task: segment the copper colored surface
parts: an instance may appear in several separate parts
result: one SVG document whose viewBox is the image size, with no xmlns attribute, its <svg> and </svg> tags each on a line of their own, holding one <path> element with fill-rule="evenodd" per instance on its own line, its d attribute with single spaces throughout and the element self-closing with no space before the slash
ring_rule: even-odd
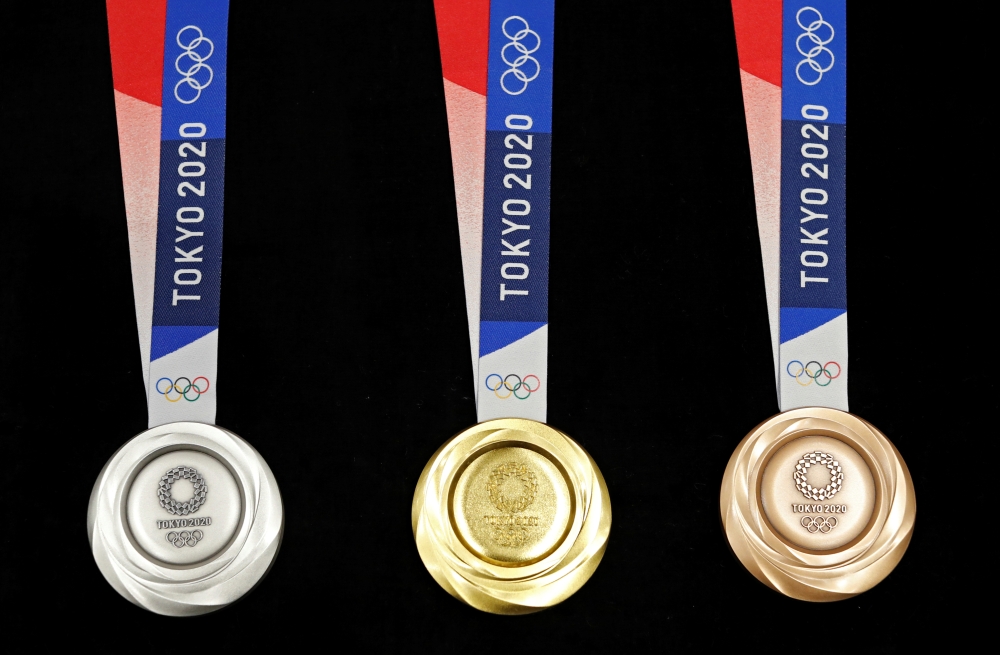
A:
<svg viewBox="0 0 1000 655">
<path fill-rule="evenodd" d="M 834 601 L 854 596 L 875 586 L 890 573 L 902 557 L 911 539 L 915 516 L 915 500 L 912 479 L 899 453 L 884 435 L 862 419 L 839 410 L 814 407 L 796 409 L 776 415 L 755 428 L 738 446 L 725 470 L 720 499 L 721 512 L 725 533 L 735 554 L 753 575 L 775 590 L 794 598 L 811 601 Z M 843 479 L 831 482 L 838 469 Z M 796 465 L 803 473 L 796 479 Z"/>
<path fill-rule="evenodd" d="M 872 517 L 877 496 L 873 476 L 865 461 L 848 443 L 825 435 L 795 439 L 777 450 L 764 467 L 761 477 L 760 496 L 765 516 L 771 527 L 795 545 L 812 550 L 832 550 L 851 542 L 863 532 Z M 823 494 L 798 488 L 792 474 L 802 468 L 804 482 L 811 483 L 817 489 L 824 489 L 831 482 L 831 471 L 823 464 L 810 464 L 809 457 L 815 459 L 820 455 L 829 455 L 842 477 L 842 485 L 831 498 L 817 497 Z"/>
</svg>

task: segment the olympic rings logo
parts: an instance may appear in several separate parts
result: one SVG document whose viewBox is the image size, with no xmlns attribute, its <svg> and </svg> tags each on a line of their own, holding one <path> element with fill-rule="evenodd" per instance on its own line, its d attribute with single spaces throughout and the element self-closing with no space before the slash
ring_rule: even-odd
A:
<svg viewBox="0 0 1000 655">
<path fill-rule="evenodd" d="M 520 400 L 526 399 L 540 388 L 540 381 L 538 377 L 534 375 L 529 375 L 523 378 L 515 374 L 510 374 L 505 377 L 495 374 L 491 374 L 485 379 L 486 387 L 496 395 L 500 400 L 506 400 L 512 396 Z M 496 378 L 496 382 L 492 382 L 492 378 Z M 528 382 L 533 379 L 534 383 Z"/>
<path fill-rule="evenodd" d="M 181 548 L 185 546 L 193 547 L 204 538 L 204 533 L 200 530 L 191 531 L 169 532 L 166 536 L 167 541 L 176 547 Z"/>
<path fill-rule="evenodd" d="M 807 531 L 813 534 L 817 532 L 828 533 L 838 525 L 839 521 L 835 516 L 826 517 L 818 516 L 815 517 L 805 516 L 801 519 L 800 523 Z"/>
<path fill-rule="evenodd" d="M 823 74 L 831 70 L 835 62 L 834 56 L 831 50 L 826 47 L 834 38 L 834 28 L 824 20 L 820 12 L 812 7 L 804 7 L 797 12 L 796 19 L 798 24 L 805 32 L 799 35 L 796 40 L 796 47 L 799 53 L 806 58 L 798 63 L 796 67 L 796 76 L 801 83 L 810 86 L 816 85 L 822 78 Z M 816 19 L 807 25 L 803 25 L 801 18 L 802 12 L 811 11 L 816 14 Z M 808 81 L 802 77 L 802 66 L 807 66 L 811 72 L 805 71 L 808 78 L 816 78 Z M 802 49 L 802 39 L 808 39 L 807 50 Z M 829 35 L 823 39 L 828 29 Z"/>
<path fill-rule="evenodd" d="M 185 377 L 181 377 L 174 381 L 169 378 L 165 377 L 159 379 L 154 386 L 157 392 L 164 396 L 168 402 L 177 402 L 182 398 L 190 402 L 194 402 L 198 400 L 202 394 L 208 391 L 210 384 L 208 380 L 203 376 L 199 376 L 192 381 Z M 197 384 L 199 379 L 204 381 L 202 385 Z M 171 393 L 177 394 L 175 397 L 171 397 Z M 167 382 L 167 385 L 162 385 L 163 382 Z"/>
<path fill-rule="evenodd" d="M 828 386 L 835 379 L 839 377 L 842 371 L 841 366 L 836 361 L 830 361 L 823 365 L 814 360 L 803 365 L 799 360 L 791 360 L 786 367 L 786 373 L 795 379 L 798 384 L 805 387 L 810 386 L 814 382 L 819 386 L 823 387 Z M 831 366 L 836 367 L 836 373 L 833 373 Z"/>
<path fill-rule="evenodd" d="M 191 104 L 198 100 L 202 90 L 208 87 L 214 79 L 213 69 L 205 62 L 214 54 L 214 43 L 202 34 L 202 30 L 196 26 L 190 25 L 183 28 L 177 33 L 176 42 L 184 51 L 177 58 L 175 62 L 175 70 L 184 77 L 175 85 L 174 92 L 175 98 L 183 104 Z M 188 30 L 194 30 L 198 34 L 185 44 L 182 40 L 182 35 Z M 185 92 L 185 97 L 181 96 L 181 85 L 185 85 L 195 93 L 191 97 L 191 91 Z M 198 49 L 203 44 L 207 44 L 208 51 L 204 54 L 204 48 Z M 203 69 L 208 72 L 199 75 Z M 183 65 L 181 61 L 186 59 Z"/>
<path fill-rule="evenodd" d="M 525 91 L 529 83 L 537 78 L 540 73 L 540 64 L 534 57 L 530 56 L 540 48 L 540 38 L 538 34 L 529 28 L 527 21 L 519 16 L 510 16 L 502 24 L 503 34 L 512 41 L 501 48 L 501 57 L 504 63 L 510 68 L 501 75 L 500 82 L 502 88 L 508 95 L 519 95 Z M 507 23 L 513 20 L 520 20 L 525 27 L 512 35 L 507 32 Z M 511 74 L 522 86 L 521 90 L 513 90 L 507 87 L 507 78 Z M 535 69 L 530 76 L 520 68 L 526 64 L 533 65 Z M 529 48 L 523 41 L 530 36 L 534 36 L 534 47 Z M 512 61 L 508 59 L 508 51 L 511 47 L 517 52 L 517 56 Z M 509 82 L 513 86 L 516 82 Z"/>
</svg>

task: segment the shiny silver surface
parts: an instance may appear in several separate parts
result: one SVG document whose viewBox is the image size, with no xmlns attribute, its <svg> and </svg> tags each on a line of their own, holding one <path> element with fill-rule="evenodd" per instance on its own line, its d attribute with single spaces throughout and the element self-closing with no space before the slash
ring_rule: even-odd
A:
<svg viewBox="0 0 1000 655">
<path fill-rule="evenodd" d="M 110 584 L 126 599 L 151 611 L 170 616 L 198 615 L 220 609 L 250 591 L 267 573 L 279 549 L 283 528 L 283 509 L 276 480 L 263 458 L 245 441 L 233 433 L 213 425 L 179 421 L 153 428 L 134 437 L 114 454 L 99 475 L 92 492 L 88 512 L 88 535 L 97 565 Z M 213 458 L 230 473 L 239 496 L 223 492 L 219 472 L 203 475 L 184 467 L 190 453 L 199 454 L 204 471 L 206 458 Z M 190 483 L 198 500 L 173 504 L 160 502 L 165 498 L 172 498 L 174 481 L 159 474 L 175 477 L 177 490 Z M 227 521 L 224 544 L 209 548 L 211 531 L 220 526 L 219 517 L 206 525 L 205 519 L 212 515 L 236 517 Z M 163 545 L 150 546 L 149 535 L 163 532 Z M 151 484 L 148 467 L 153 463 L 157 476 Z M 160 472 L 162 461 L 171 460 L 169 469 Z M 137 510 L 136 494 L 143 498 L 143 507 Z"/>
</svg>

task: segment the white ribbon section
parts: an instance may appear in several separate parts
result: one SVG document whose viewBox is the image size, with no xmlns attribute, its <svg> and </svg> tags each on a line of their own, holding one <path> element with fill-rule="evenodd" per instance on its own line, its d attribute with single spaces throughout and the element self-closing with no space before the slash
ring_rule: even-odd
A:
<svg viewBox="0 0 1000 655">
<path fill-rule="evenodd" d="M 150 362 L 150 381 L 147 400 L 149 417 L 149 428 L 176 421 L 193 421 L 211 424 L 215 423 L 216 407 L 217 354 L 219 332 L 217 328 L 201 338 Z"/>
<path fill-rule="evenodd" d="M 479 422 L 499 418 L 526 418 L 544 423 L 546 419 L 547 397 L 547 385 L 540 382 L 548 381 L 547 366 L 548 324 L 498 350 L 481 357 L 479 361 L 479 372 L 477 412 Z"/>
<path fill-rule="evenodd" d="M 780 347 L 781 366 L 778 374 L 781 411 L 802 407 L 819 406 L 831 407 L 848 411 L 847 313 L 845 313 L 807 333 L 782 343 Z"/>
</svg>

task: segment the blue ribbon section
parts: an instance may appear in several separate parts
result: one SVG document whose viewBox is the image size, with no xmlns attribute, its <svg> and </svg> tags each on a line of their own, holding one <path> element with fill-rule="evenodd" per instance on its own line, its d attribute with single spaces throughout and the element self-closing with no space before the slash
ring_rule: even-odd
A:
<svg viewBox="0 0 1000 655">
<path fill-rule="evenodd" d="M 221 277 L 226 116 L 226 92 L 228 0 L 168 0 L 165 30 L 157 241 L 151 361 L 190 344 L 218 327 Z"/>
<path fill-rule="evenodd" d="M 488 71 L 481 298 L 480 356 L 499 350 L 547 324 L 550 221 L 550 181 L 554 0 L 493 0 L 490 5 L 490 27 Z"/>
<path fill-rule="evenodd" d="M 781 215 L 781 254 L 780 267 L 781 343 L 786 342 L 813 330 L 846 312 L 846 0 L 813 0 L 797 3 L 786 1 L 783 6 L 782 54 Z"/>
</svg>

